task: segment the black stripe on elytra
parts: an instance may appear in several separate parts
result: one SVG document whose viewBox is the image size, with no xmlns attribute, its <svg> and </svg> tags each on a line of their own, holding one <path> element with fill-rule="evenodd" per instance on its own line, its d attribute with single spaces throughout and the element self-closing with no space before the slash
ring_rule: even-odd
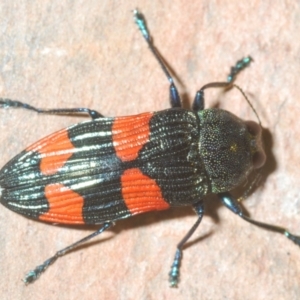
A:
<svg viewBox="0 0 300 300">
<path fill-rule="evenodd" d="M 40 164 L 40 154 L 36 152 L 28 152 L 24 150 L 5 165 L 0 171 L 0 202 L 11 210 L 31 218 L 37 218 L 42 214 L 48 211 L 48 202 L 44 194 L 44 187 L 48 184 L 49 180 L 48 178 L 41 174 L 39 166 Z"/>
<path fill-rule="evenodd" d="M 199 154 L 199 138 L 200 132 L 198 116 L 194 112 L 182 109 L 170 109 L 155 113 L 150 122 L 150 140 L 144 146 L 139 153 L 139 167 L 143 173 L 156 181 L 160 188 L 164 199 L 172 205 L 184 205 L 197 202 L 203 195 L 207 193 L 209 186 L 205 169 Z"/>
</svg>

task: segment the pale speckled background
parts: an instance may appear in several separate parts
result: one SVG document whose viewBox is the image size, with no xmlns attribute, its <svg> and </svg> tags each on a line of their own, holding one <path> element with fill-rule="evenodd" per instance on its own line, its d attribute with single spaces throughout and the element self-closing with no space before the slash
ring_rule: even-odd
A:
<svg viewBox="0 0 300 300">
<path fill-rule="evenodd" d="M 256 61 L 238 77 L 237 83 L 244 89 L 261 117 L 265 131 L 265 144 L 269 159 L 263 171 L 261 183 L 244 203 L 251 215 L 260 220 L 281 224 L 300 234 L 300 132 L 300 86 L 298 82 L 300 71 L 300 1 L 189 1 L 101 1 L 97 0 L 81 1 L 46 1 L 3 0 L 0 5 L 0 96 L 25 101 L 33 105 L 52 108 L 85 106 L 96 109 L 108 116 L 129 115 L 151 110 L 160 110 L 168 107 L 168 84 L 133 22 L 131 10 L 138 6 L 146 16 L 157 46 L 180 80 L 179 87 L 187 104 L 191 102 L 197 89 L 208 82 L 225 79 L 230 66 L 245 55 L 251 55 Z M 300 248 L 279 235 L 260 230 L 244 222 L 211 199 L 207 214 L 184 254 L 180 285 L 178 289 L 168 289 L 167 276 L 176 245 L 196 219 L 190 208 L 142 215 L 119 222 L 113 230 L 93 241 L 91 247 L 84 247 L 59 260 L 33 285 L 25 287 L 21 281 L 25 273 L 58 250 L 92 232 L 95 228 L 70 228 L 53 226 L 26 219 L 1 207 L 0 212 L 0 287 L 1 299 L 245 299 L 300 299 Z M 0 110 L 0 166 L 4 165 L 9 159 L 34 141 L 56 130 L 78 122 L 79 118 L 39 116 L 27 110 Z M 229 109 L 244 119 L 254 118 L 251 110 L 236 90 L 227 94 L 217 91 L 207 93 L 207 106 L 218 106 Z"/>
</svg>

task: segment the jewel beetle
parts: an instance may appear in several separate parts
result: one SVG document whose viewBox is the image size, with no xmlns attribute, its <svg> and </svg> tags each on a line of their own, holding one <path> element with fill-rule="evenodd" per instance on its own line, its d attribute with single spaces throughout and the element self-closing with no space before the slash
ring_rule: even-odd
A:
<svg viewBox="0 0 300 300">
<path fill-rule="evenodd" d="M 138 10 L 134 10 L 134 19 L 143 36 L 169 82 L 171 108 L 163 111 L 143 113 L 135 116 L 107 118 L 96 111 L 86 108 L 60 109 L 40 109 L 19 101 L 1 98 L 0 107 L 22 108 L 45 114 L 85 114 L 90 116 L 92 120 L 76 124 L 47 136 L 27 148 L 7 163 L 0 171 L 0 202 L 9 209 L 26 217 L 52 223 L 76 225 L 77 224 L 100 224 L 100 228 L 90 235 L 59 251 L 27 274 L 24 280 L 26 284 L 33 282 L 58 258 L 111 227 L 115 221 L 142 213 L 174 207 L 191 206 L 197 215 L 197 220 L 180 242 L 177 247 L 169 275 L 170 286 L 176 287 L 179 281 L 179 275 L 183 246 L 199 226 L 204 213 L 204 196 L 215 193 L 225 206 L 244 220 L 260 227 L 283 234 L 300 246 L 300 237 L 292 234 L 283 228 L 253 220 L 244 214 L 238 201 L 229 192 L 245 181 L 252 170 L 259 168 L 265 163 L 265 155 L 262 145 L 260 124 L 250 121 L 243 121 L 228 111 L 216 108 L 204 109 L 204 91 L 209 88 L 223 88 L 238 87 L 233 83 L 237 74 L 251 63 L 251 57 L 243 58 L 232 68 L 226 82 L 214 82 L 204 85 L 196 94 L 191 110 L 183 109 L 179 93 L 170 72 L 153 43 L 143 15 Z"/>
</svg>

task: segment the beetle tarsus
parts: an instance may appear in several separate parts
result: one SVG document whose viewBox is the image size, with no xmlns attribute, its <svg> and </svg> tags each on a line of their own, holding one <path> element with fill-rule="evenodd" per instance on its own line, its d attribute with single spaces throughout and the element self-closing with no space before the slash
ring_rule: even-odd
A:
<svg viewBox="0 0 300 300">
<path fill-rule="evenodd" d="M 292 241 L 297 245 L 300 246 L 300 236 L 297 236 L 292 234 L 288 231 L 286 230 L 284 234 L 285 234 L 286 237 Z"/>
<path fill-rule="evenodd" d="M 239 73 L 249 65 L 253 59 L 249 56 L 247 56 L 238 61 L 237 62 L 235 66 L 231 68 L 230 74 L 228 75 L 227 80 L 230 83 L 232 83 L 235 79 L 238 73 Z"/>
<path fill-rule="evenodd" d="M 56 255 L 48 259 L 42 264 L 36 267 L 35 269 L 28 272 L 23 280 L 23 282 L 27 285 L 36 281 L 40 276 L 49 266 L 55 262 L 55 260 L 60 256 Z"/>
<path fill-rule="evenodd" d="M 178 286 L 179 278 L 179 272 L 181 263 L 182 255 L 182 251 L 179 249 L 177 249 L 171 268 L 170 272 L 169 273 L 169 279 L 170 287 L 176 287 Z"/>
</svg>

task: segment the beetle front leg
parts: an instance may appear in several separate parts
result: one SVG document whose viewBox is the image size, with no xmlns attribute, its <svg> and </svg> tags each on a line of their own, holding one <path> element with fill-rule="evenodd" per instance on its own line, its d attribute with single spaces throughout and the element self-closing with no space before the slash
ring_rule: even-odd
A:
<svg viewBox="0 0 300 300">
<path fill-rule="evenodd" d="M 219 193 L 218 196 L 220 197 L 221 201 L 226 207 L 246 221 L 261 228 L 271 231 L 283 234 L 284 235 L 289 239 L 299 246 L 300 246 L 300 236 L 292 235 L 289 231 L 282 227 L 280 227 L 276 225 L 269 224 L 254 220 L 252 218 L 248 217 L 243 213 L 242 208 L 238 201 L 229 193 L 227 192 L 223 192 L 225 193 Z"/>
</svg>

